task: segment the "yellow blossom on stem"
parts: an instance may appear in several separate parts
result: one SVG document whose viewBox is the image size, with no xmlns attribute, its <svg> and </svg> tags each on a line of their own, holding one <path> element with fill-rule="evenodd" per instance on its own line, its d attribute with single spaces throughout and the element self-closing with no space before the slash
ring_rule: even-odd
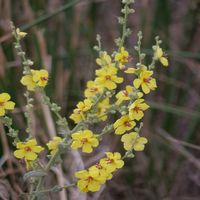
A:
<svg viewBox="0 0 200 200">
<path fill-rule="evenodd" d="M 103 90 L 103 88 L 99 85 L 97 84 L 93 81 L 88 81 L 87 83 L 87 87 L 84 93 L 85 97 L 89 98 L 93 97 L 97 94 L 102 92 Z"/>
<path fill-rule="evenodd" d="M 100 66 L 102 67 L 106 67 L 110 65 L 111 65 L 112 61 L 110 56 L 108 55 L 106 51 L 102 51 L 104 52 L 100 52 L 100 57 L 96 59 L 96 63 Z"/>
<path fill-rule="evenodd" d="M 34 91 L 37 85 L 36 84 L 33 80 L 33 79 L 32 75 L 25 75 L 25 77 L 24 75 L 20 81 L 24 86 L 26 86 L 29 91 Z"/>
<path fill-rule="evenodd" d="M 29 91 L 33 91 L 37 88 L 35 87 L 41 87 L 43 88 L 47 85 L 48 81 L 48 72 L 45 70 L 31 70 L 31 74 L 26 75 L 22 77 L 21 82 L 24 86 L 26 86 Z"/>
<path fill-rule="evenodd" d="M 120 105 L 123 101 L 129 101 L 131 99 L 129 95 L 134 92 L 135 88 L 129 85 L 127 85 L 125 90 L 123 90 L 117 93 L 116 95 L 117 101 L 116 100 L 116 105 Z M 142 92 L 137 92 L 137 97 L 140 98 L 144 95 L 143 94 Z"/>
<path fill-rule="evenodd" d="M 25 32 L 23 32 L 18 28 L 17 27 L 16 32 L 17 36 L 21 39 L 23 38 L 28 34 Z"/>
<path fill-rule="evenodd" d="M 119 67 L 122 68 L 123 68 L 124 64 L 128 62 L 129 55 L 128 51 L 126 51 L 124 47 L 121 47 L 120 51 L 117 53 L 116 53 L 115 57 L 115 61 L 121 63 L 119 64 L 123 64 Z"/>
<path fill-rule="evenodd" d="M 49 151 L 50 149 L 50 154 L 53 155 L 54 155 L 57 149 L 58 149 L 58 145 L 62 142 L 62 138 L 55 136 L 57 137 L 53 137 L 53 140 L 49 141 L 47 144 Z"/>
<path fill-rule="evenodd" d="M 124 134 L 125 132 L 130 130 L 135 127 L 136 123 L 128 117 L 130 116 L 128 115 L 124 115 L 126 116 L 123 116 L 114 123 L 114 125 L 115 133 L 119 135 Z"/>
<path fill-rule="evenodd" d="M 124 162 L 121 158 L 121 154 L 117 152 L 111 153 L 113 152 L 106 152 L 106 156 L 107 156 L 106 158 L 102 158 L 100 161 L 100 164 L 110 172 L 110 173 L 115 171 L 115 170 L 123 167 L 124 163 Z"/>
<path fill-rule="evenodd" d="M 141 72 L 138 78 L 133 81 L 133 83 L 136 89 L 137 87 L 137 89 L 141 86 L 144 93 L 147 94 L 152 90 L 155 90 L 157 88 L 156 81 L 155 79 L 151 77 L 153 73 L 153 71 L 150 71 L 146 70 L 142 72 Z"/>
<path fill-rule="evenodd" d="M 149 141 L 144 137 L 140 137 L 138 133 L 136 132 L 131 132 L 131 133 L 123 135 L 121 139 L 121 140 L 124 144 L 124 149 L 128 151 L 134 149 L 136 151 L 143 151 L 145 146 L 144 145 Z"/>
<path fill-rule="evenodd" d="M 4 116 L 5 114 L 5 110 L 13 110 L 15 105 L 16 104 L 12 101 L 9 101 L 11 97 L 10 96 L 8 93 L 1 93 L 0 96 L 0 116 Z"/>
<path fill-rule="evenodd" d="M 85 120 L 85 116 L 84 113 L 88 111 L 92 106 L 92 104 L 93 104 L 91 100 L 87 99 L 83 100 L 85 101 L 81 101 L 77 104 L 77 108 L 73 110 L 73 112 L 70 116 L 69 118 L 73 120 L 75 123 L 79 123 L 80 121 Z"/>
<path fill-rule="evenodd" d="M 99 163 L 94 164 L 96 165 L 90 167 L 89 169 L 92 170 L 96 171 L 97 174 L 104 179 L 104 183 L 106 180 L 110 180 L 112 178 L 112 174 L 104 167 Z"/>
<path fill-rule="evenodd" d="M 162 48 L 158 47 L 157 46 L 155 53 L 154 54 L 154 58 L 155 60 L 159 60 L 163 66 L 167 67 L 169 64 L 167 59 L 164 55 Z"/>
<path fill-rule="evenodd" d="M 28 161 L 32 161 L 37 159 L 38 155 L 38 153 L 40 153 L 43 149 L 44 151 L 44 148 L 40 146 L 37 145 L 37 141 L 35 139 L 31 139 L 26 142 L 18 142 L 16 146 L 17 148 L 18 149 L 14 151 L 14 156 L 17 158 L 21 159 L 23 158 Z"/>
<path fill-rule="evenodd" d="M 93 131 L 87 130 L 82 130 L 84 131 L 79 131 L 75 133 L 72 134 L 72 141 L 71 148 L 74 149 L 82 148 L 82 151 L 86 153 L 91 153 L 93 151 L 93 147 L 97 147 L 99 144 L 99 142 L 97 138 L 97 135 L 95 135 L 91 132 Z"/>
<path fill-rule="evenodd" d="M 129 108 L 129 115 L 130 119 L 131 119 L 135 120 L 133 119 L 140 120 L 144 115 L 144 111 L 148 109 L 149 107 L 145 102 L 144 104 L 144 99 L 138 99 L 132 103 Z"/>
<path fill-rule="evenodd" d="M 96 116 L 98 117 L 103 121 L 105 121 L 107 118 L 106 111 L 109 107 L 110 106 L 109 99 L 110 98 L 107 98 L 103 100 L 97 104 L 97 109 Z"/>
<path fill-rule="evenodd" d="M 75 178 L 76 176 L 79 180 L 77 181 L 77 185 L 80 190 L 80 191 L 85 192 L 92 191 L 90 192 L 95 192 L 99 190 L 100 190 L 101 184 L 103 184 L 105 181 L 105 177 L 101 176 L 99 176 L 99 174 L 97 170 L 90 169 L 88 170 L 82 170 L 75 173 Z"/>
<path fill-rule="evenodd" d="M 75 124 L 77 124 L 85 119 L 85 117 L 83 113 L 80 109 L 74 109 L 72 114 L 71 114 L 69 118 L 73 120 Z"/>
<path fill-rule="evenodd" d="M 97 70 L 96 71 L 97 78 L 95 80 L 96 83 L 103 87 L 107 88 L 108 90 L 112 90 L 116 88 L 118 83 L 122 83 L 123 82 L 123 78 L 117 76 L 117 68 L 116 68 L 112 66 L 108 67 L 105 67 L 101 69 Z"/>
<path fill-rule="evenodd" d="M 48 71 L 46 70 L 33 70 L 32 72 L 33 80 L 36 84 L 38 87 L 45 87 L 47 85 L 48 81 Z"/>
</svg>

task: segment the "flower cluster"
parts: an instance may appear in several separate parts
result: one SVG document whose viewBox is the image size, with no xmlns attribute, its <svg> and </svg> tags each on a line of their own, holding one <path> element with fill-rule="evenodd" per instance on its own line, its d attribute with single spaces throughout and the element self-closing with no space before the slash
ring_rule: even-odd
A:
<svg viewBox="0 0 200 200">
<path fill-rule="evenodd" d="M 32 187 L 29 194 L 34 199 L 41 189 L 44 177 L 38 177 L 38 168 L 40 175 L 41 170 L 45 174 L 49 172 L 52 166 L 60 161 L 61 155 L 69 146 L 73 149 L 80 149 L 85 153 L 92 153 L 94 148 L 99 146 L 104 135 L 113 132 L 121 138 L 125 151 L 123 156 L 117 152 L 105 152 L 106 156 L 101 159 L 94 165 L 87 169 L 76 172 L 74 176 L 78 179 L 77 185 L 81 192 L 94 192 L 99 190 L 101 185 L 112 178 L 113 173 L 124 166 L 124 159 L 128 157 L 133 157 L 133 151 L 143 151 L 147 142 L 147 138 L 139 136 L 145 111 L 149 108 L 144 96 L 157 88 L 156 80 L 153 75 L 153 70 L 157 62 L 161 63 L 164 66 L 168 66 L 168 61 L 160 45 L 161 41 L 156 37 L 156 44 L 153 48 L 153 55 L 151 64 L 145 64 L 144 58 L 145 54 L 141 53 L 141 44 L 142 34 L 138 33 L 138 42 L 135 49 L 138 54 L 138 60 L 131 56 L 130 52 L 124 47 L 124 42 L 130 31 L 126 26 L 127 16 L 134 11 L 129 6 L 134 0 L 122 0 L 124 7 L 122 10 L 124 17 L 119 18 L 119 23 L 122 24 L 122 36 L 115 41 L 119 50 L 109 53 L 101 49 L 101 45 L 100 38 L 97 38 L 98 44 L 95 48 L 99 54 L 96 63 L 99 69 L 96 69 L 94 79 L 87 82 L 83 100 L 78 103 L 69 118 L 77 125 L 71 130 L 66 119 L 59 114 L 60 108 L 56 103 L 52 103 L 49 98 L 45 93 L 44 89 L 48 82 L 49 76 L 47 70 L 33 70 L 30 66 L 34 64 L 25 55 L 20 44 L 20 40 L 27 34 L 12 26 L 12 32 L 16 40 L 15 47 L 21 59 L 24 68 L 21 83 L 25 86 L 27 90 L 25 94 L 27 101 L 25 116 L 27 120 L 27 133 L 30 134 L 23 143 L 17 135 L 16 149 L 14 152 L 14 156 L 19 159 L 23 159 L 26 163 L 28 171 L 30 164 L 33 171 L 28 175 L 34 177 Z M 38 87 L 44 104 L 47 105 L 54 114 L 57 120 L 58 130 L 61 137 L 55 136 L 46 144 L 48 148 L 48 162 L 46 165 L 38 159 L 39 153 L 45 149 L 38 145 L 36 140 L 31 133 L 31 124 L 32 100 L 29 91 L 35 91 Z M 0 96 L 0 117 L 5 116 L 5 111 L 14 109 L 15 103 L 10 100 L 10 95 L 3 92 Z M 96 123 L 101 123 L 103 127 L 101 132 L 94 134 L 92 129 Z M 109 117 L 112 114 L 117 114 L 118 118 L 115 122 L 111 121 Z M 8 128 L 12 131 L 10 123 L 7 123 Z M 125 81 L 123 80 L 131 80 L 131 82 Z"/>
<path fill-rule="evenodd" d="M 102 184 L 104 184 L 106 180 L 110 180 L 112 178 L 112 174 L 118 169 L 122 168 L 124 164 L 124 162 L 121 157 L 121 154 L 117 152 L 111 153 L 113 152 L 106 152 L 106 157 L 101 159 L 100 160 L 99 162 L 92 166 L 87 170 L 82 170 L 75 173 L 75 176 L 79 179 L 77 183 L 78 188 L 83 192 L 87 192 L 90 191 L 94 192 L 99 190 Z"/>
</svg>

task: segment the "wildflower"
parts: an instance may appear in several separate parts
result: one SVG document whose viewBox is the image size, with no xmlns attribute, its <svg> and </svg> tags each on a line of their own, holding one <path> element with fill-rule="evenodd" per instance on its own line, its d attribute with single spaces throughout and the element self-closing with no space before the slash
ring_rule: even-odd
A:
<svg viewBox="0 0 200 200">
<path fill-rule="evenodd" d="M 110 65 L 111 65 L 111 57 L 106 53 L 108 52 L 104 51 L 100 53 L 100 57 L 96 59 L 96 63 L 100 66 L 102 67 L 106 67 Z"/>
<path fill-rule="evenodd" d="M 48 72 L 45 70 L 31 70 L 31 74 L 26 75 L 22 77 L 21 82 L 24 86 L 26 86 L 29 91 L 34 91 L 36 87 L 40 87 L 44 88 L 47 85 L 48 81 Z"/>
<path fill-rule="evenodd" d="M 129 108 L 129 115 L 130 119 L 134 119 L 139 120 L 144 116 L 144 112 L 142 112 L 146 110 L 150 107 L 145 103 L 144 104 L 144 99 L 137 99 L 137 100 L 133 102 Z"/>
<path fill-rule="evenodd" d="M 157 88 L 156 81 L 155 79 L 151 77 L 153 73 L 153 71 L 150 71 L 146 70 L 142 72 L 141 72 L 139 76 L 139 78 L 135 79 L 133 83 L 136 89 L 137 89 L 141 86 L 144 93 L 147 94 L 151 91 L 149 90 L 155 90 L 156 86 Z"/>
<path fill-rule="evenodd" d="M 100 176 L 99 175 L 98 171 L 94 170 L 90 168 L 89 170 L 82 170 L 75 173 L 75 177 L 77 177 L 79 179 L 77 183 L 78 188 L 83 192 L 87 192 L 90 191 L 95 192 L 99 190 L 100 190 L 101 184 L 103 184 L 105 182 L 105 178 Z"/>
<path fill-rule="evenodd" d="M 93 147 L 97 147 L 99 144 L 99 142 L 96 135 L 93 134 L 92 131 L 88 130 L 82 130 L 84 131 L 79 131 L 73 134 L 72 135 L 72 141 L 73 139 L 71 146 L 72 149 L 75 149 L 82 148 L 82 151 L 86 153 L 91 153 L 93 151 Z"/>
<path fill-rule="evenodd" d="M 123 167 L 124 163 L 124 162 L 121 158 L 121 154 L 117 152 L 111 153 L 113 152 L 106 152 L 106 155 L 107 157 L 100 160 L 100 164 L 110 172 L 114 172 L 115 170 Z"/>
<path fill-rule="evenodd" d="M 129 85 L 127 85 L 125 90 L 123 90 L 117 93 L 116 95 L 117 101 L 116 100 L 116 105 L 120 105 L 123 101 L 128 101 L 132 98 L 130 98 L 130 94 L 134 92 L 135 89 L 133 89 L 135 88 Z M 138 98 L 141 98 L 143 95 L 143 93 L 141 92 L 137 92 L 136 94 Z"/>
<path fill-rule="evenodd" d="M 48 147 L 50 151 L 51 156 L 52 154 L 53 156 L 58 148 L 58 145 L 62 142 L 62 138 L 58 137 L 53 137 L 53 140 L 49 141 L 47 144 Z"/>
<path fill-rule="evenodd" d="M 126 62 L 127 64 L 129 56 L 128 50 L 127 52 L 123 46 L 118 53 L 116 53 L 115 57 L 115 61 L 120 63 L 121 64 L 123 65 L 120 67 L 123 67 Z"/>
<path fill-rule="evenodd" d="M 135 128 L 136 123 L 128 117 L 130 116 L 128 115 L 124 115 L 126 116 L 123 116 L 114 123 L 115 133 L 119 135 L 120 135 L 126 132 L 127 131 L 131 130 L 134 126 Z"/>
<path fill-rule="evenodd" d="M 8 93 L 1 93 L 0 96 L 0 116 L 4 116 L 5 114 L 5 110 L 13 110 L 15 105 L 16 104 L 12 101 L 9 101 L 11 97 L 10 96 Z"/>
<path fill-rule="evenodd" d="M 117 87 L 117 83 L 121 83 L 123 82 L 123 78 L 117 76 L 117 68 L 116 68 L 112 66 L 106 68 L 105 67 L 99 70 L 96 70 L 97 79 L 96 77 L 95 81 L 96 83 L 103 87 L 107 88 L 108 90 L 112 90 L 116 88 Z"/>
<path fill-rule="evenodd" d="M 85 117 L 84 113 L 88 111 L 92 106 L 92 101 L 88 99 L 83 100 L 85 101 L 81 101 L 77 104 L 77 108 L 72 111 L 74 112 L 70 115 L 70 119 L 72 119 L 75 123 L 79 123 L 81 121 L 85 119 Z"/>
<path fill-rule="evenodd" d="M 167 67 L 168 65 L 168 61 L 166 57 L 164 57 L 164 54 L 162 48 L 158 47 L 157 46 L 155 53 L 154 54 L 154 58 L 155 60 L 159 60 L 163 66 Z"/>
<path fill-rule="evenodd" d="M 17 158 L 21 159 L 23 158 L 28 161 L 32 161 L 37 159 L 38 155 L 38 153 L 40 153 L 43 149 L 44 151 L 44 148 L 40 146 L 37 145 L 37 141 L 35 139 L 31 139 L 26 142 L 18 142 L 16 146 L 18 150 L 15 150 L 14 152 L 14 156 Z"/>
<path fill-rule="evenodd" d="M 48 81 L 48 71 L 46 70 L 33 70 L 32 73 L 33 80 L 36 84 L 38 87 L 45 87 L 47 85 Z"/>
<path fill-rule="evenodd" d="M 104 167 L 99 163 L 101 162 L 96 163 L 93 167 L 92 165 L 89 169 L 94 170 L 95 171 L 96 169 L 96 173 L 99 174 L 100 177 L 104 177 L 105 180 L 103 181 L 110 180 L 112 178 L 112 174 Z"/>
<path fill-rule="evenodd" d="M 36 84 L 33 80 L 32 73 L 31 75 L 27 75 L 23 76 L 20 82 L 25 86 L 26 86 L 29 91 L 34 91 L 37 85 Z"/>
<path fill-rule="evenodd" d="M 93 81 L 88 81 L 87 84 L 87 88 L 84 93 L 85 95 L 85 97 L 90 98 L 90 97 L 94 97 L 97 93 L 101 93 L 103 89 L 102 87 L 97 84 Z"/>
<path fill-rule="evenodd" d="M 110 105 L 109 102 L 109 98 L 107 98 L 103 100 L 97 104 L 97 109 L 96 116 L 98 117 L 103 121 L 105 121 L 107 118 L 106 110 L 108 109 Z"/>
<path fill-rule="evenodd" d="M 26 32 L 22 32 L 18 27 L 16 30 L 16 33 L 19 38 L 20 39 L 24 38 L 27 34 Z"/>
<path fill-rule="evenodd" d="M 143 151 L 145 146 L 144 145 L 149 141 L 144 137 L 140 137 L 138 133 L 136 132 L 131 132 L 131 133 L 123 135 L 121 139 L 121 140 L 124 144 L 124 149 L 128 151 L 134 149 L 136 151 Z"/>
</svg>

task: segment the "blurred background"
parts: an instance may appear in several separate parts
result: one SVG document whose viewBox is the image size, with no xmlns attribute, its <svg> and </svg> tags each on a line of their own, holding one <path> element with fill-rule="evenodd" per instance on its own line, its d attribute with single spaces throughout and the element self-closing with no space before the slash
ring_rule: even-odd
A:
<svg viewBox="0 0 200 200">
<path fill-rule="evenodd" d="M 148 138 L 149 142 L 146 146 L 145 151 L 141 153 L 137 153 L 134 159 L 127 160 L 125 167 L 117 172 L 112 180 L 107 182 L 105 187 L 95 194 L 80 195 L 75 189 L 57 194 L 49 194 L 48 199 L 86 199 L 115 200 L 119 199 L 130 200 L 200 200 L 200 135 L 199 131 L 200 113 L 200 0 L 136 0 L 134 7 L 136 12 L 130 16 L 128 24 L 133 32 L 130 38 L 126 41 L 126 45 L 133 57 L 133 65 L 138 61 L 133 48 L 137 41 L 137 32 L 142 29 L 144 37 L 142 47 L 147 56 L 147 62 L 152 54 L 151 47 L 154 43 L 154 37 L 158 34 L 163 41 L 162 46 L 166 51 L 170 64 L 168 68 L 157 66 L 155 75 L 158 81 L 158 89 L 146 98 L 152 109 L 146 112 L 142 134 Z M 62 115 L 68 117 L 74 108 L 77 102 L 83 98 L 83 90 L 88 80 L 93 78 L 96 67 L 95 60 L 97 55 L 93 48 L 96 43 L 96 33 L 100 34 L 102 38 L 103 48 L 109 52 L 115 50 L 114 39 L 120 35 L 120 28 L 116 19 L 120 14 L 121 4 L 120 0 L 29 0 L 0 0 L 0 92 L 9 92 L 16 103 L 16 108 L 11 115 L 14 123 L 14 127 L 20 130 L 21 137 L 25 137 L 26 122 L 23 113 L 25 104 L 24 89 L 20 83 L 22 68 L 13 46 L 13 39 L 10 32 L 9 21 L 13 21 L 17 27 L 29 34 L 23 41 L 23 46 L 29 58 L 33 60 L 35 69 L 46 68 L 50 74 L 50 79 L 46 90 L 49 96 L 62 107 Z M 11 156 L 12 142 L 1 130 L 0 163 L 0 199 L 18 199 L 19 192 L 26 191 L 27 186 L 23 183 L 22 176 L 25 171 L 24 164 L 17 161 Z M 57 183 L 66 183 L 66 179 L 71 182 L 73 178 L 70 174 L 70 170 L 83 169 L 82 158 L 87 168 L 103 156 L 103 152 L 109 150 L 123 152 L 123 148 L 120 141 L 120 137 L 115 137 L 111 134 L 105 138 L 98 150 L 91 156 L 81 155 L 77 152 L 66 153 L 62 167 L 53 171 L 48 182 L 51 186 Z M 56 131 L 55 125 L 51 123 L 51 114 L 47 108 L 41 105 L 40 99 L 36 93 L 35 98 L 35 109 L 32 117 L 34 133 L 41 144 L 45 144 Z M 73 157 L 79 161 L 72 162 Z M 72 120 L 69 125 L 73 127 Z"/>
</svg>

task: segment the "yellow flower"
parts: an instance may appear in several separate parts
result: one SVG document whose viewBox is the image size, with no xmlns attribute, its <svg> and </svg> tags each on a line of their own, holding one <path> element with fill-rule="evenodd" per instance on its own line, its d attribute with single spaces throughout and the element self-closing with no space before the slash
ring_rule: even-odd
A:
<svg viewBox="0 0 200 200">
<path fill-rule="evenodd" d="M 34 91 L 37 85 L 36 84 L 33 80 L 32 73 L 31 75 L 27 75 L 23 76 L 21 80 L 19 81 L 25 86 L 26 86 L 29 91 Z"/>
<path fill-rule="evenodd" d="M 128 115 L 124 115 L 126 116 L 123 116 L 114 123 L 114 125 L 115 133 L 119 135 L 123 134 L 127 131 L 131 130 L 134 126 L 135 128 L 136 123 L 128 117 L 130 116 Z"/>
<path fill-rule="evenodd" d="M 95 81 L 96 83 L 103 87 L 107 88 L 108 90 L 112 90 L 116 88 L 117 87 L 117 83 L 121 83 L 123 82 L 123 78 L 117 76 L 117 68 L 116 68 L 112 66 L 108 67 L 105 67 L 99 70 L 96 70 L 97 79 L 96 77 Z"/>
<path fill-rule="evenodd" d="M 31 70 L 31 74 L 23 76 L 21 80 L 21 83 L 25 86 L 26 86 L 28 90 L 33 91 L 34 91 L 36 87 L 42 87 L 42 88 L 46 86 L 48 82 L 48 72 L 45 70 Z"/>
<path fill-rule="evenodd" d="M 124 162 L 121 158 L 121 154 L 117 152 L 111 153 L 113 152 L 106 152 L 106 154 L 107 158 L 102 158 L 100 161 L 101 167 L 102 165 L 105 169 L 106 167 L 106 170 L 110 172 L 110 173 L 115 171 L 115 170 L 123 167 L 124 163 Z"/>
<path fill-rule="evenodd" d="M 115 57 L 115 61 L 118 62 L 120 62 L 122 65 L 128 62 L 129 55 L 128 50 L 127 52 L 123 46 L 118 53 L 116 53 Z"/>
<path fill-rule="evenodd" d="M 111 63 L 111 57 L 108 55 L 106 51 L 104 51 L 100 53 L 100 57 L 96 59 L 96 63 L 100 66 L 102 67 L 106 67 L 110 65 Z"/>
<path fill-rule="evenodd" d="M 85 117 L 84 113 L 88 111 L 92 106 L 92 101 L 88 99 L 83 100 L 85 101 L 81 101 L 77 104 L 77 108 L 72 111 L 74 112 L 70 115 L 70 119 L 72 119 L 75 123 L 79 123 L 80 121 L 85 120 Z"/>
<path fill-rule="evenodd" d="M 53 137 L 53 140 L 52 140 L 47 143 L 48 149 L 49 147 L 50 153 L 51 155 L 55 154 L 56 150 L 58 149 L 58 145 L 62 142 L 62 138 L 55 136 L 57 137 Z"/>
<path fill-rule="evenodd" d="M 84 131 L 79 131 L 73 134 L 72 135 L 72 141 L 73 139 L 71 146 L 72 149 L 75 149 L 82 148 L 82 151 L 86 153 L 91 153 L 93 151 L 93 147 L 97 147 L 99 144 L 99 142 L 96 135 L 93 134 L 92 131 L 88 130 L 82 130 Z"/>
<path fill-rule="evenodd" d="M 83 113 L 84 112 L 80 112 L 82 111 L 78 109 L 74 109 L 72 114 L 71 114 L 69 118 L 73 120 L 75 124 L 77 124 L 85 119 L 85 117 Z"/>
<path fill-rule="evenodd" d="M 137 90 L 140 86 L 141 86 L 144 93 L 147 94 L 151 91 L 149 90 L 155 90 L 156 86 L 157 88 L 156 81 L 155 79 L 151 77 L 153 73 L 153 71 L 150 71 L 146 70 L 142 72 L 141 72 L 139 76 L 139 78 L 135 79 L 133 82 L 134 85 Z"/>
<path fill-rule="evenodd" d="M 89 170 L 82 170 L 75 173 L 75 177 L 77 177 L 79 179 L 77 183 L 78 188 L 83 192 L 89 192 L 87 191 L 95 192 L 99 190 L 100 190 L 101 184 L 103 184 L 105 182 L 105 178 L 104 177 L 100 177 L 98 171 L 90 168 Z"/>
<path fill-rule="evenodd" d="M 88 99 L 83 100 L 85 101 L 80 101 L 77 105 L 77 107 L 80 111 L 85 112 L 89 110 L 92 106 L 92 101 Z"/>
<path fill-rule="evenodd" d="M 94 97 L 97 93 L 101 93 L 103 89 L 102 87 L 97 84 L 93 81 L 88 81 L 87 84 L 87 88 L 84 93 L 85 95 L 85 97 L 90 98 L 90 97 Z"/>
<path fill-rule="evenodd" d="M 134 149 L 136 151 L 143 151 L 145 146 L 144 145 L 149 141 L 144 137 L 140 137 L 138 133 L 136 132 L 131 132 L 131 133 L 123 135 L 121 139 L 121 140 L 124 144 L 124 149 L 128 151 Z"/>
<path fill-rule="evenodd" d="M 140 120 L 144 115 L 143 111 L 147 110 L 149 107 L 145 102 L 144 104 L 144 99 L 137 99 L 137 100 L 133 102 L 129 108 L 129 115 L 130 119 L 133 119 Z"/>
<path fill-rule="evenodd" d="M 112 178 L 112 174 L 105 168 L 99 163 L 94 164 L 96 165 L 90 167 L 89 170 L 92 170 L 96 171 L 97 174 L 101 177 L 102 177 L 102 180 L 104 180 L 103 184 L 106 180 L 110 180 Z"/>
<path fill-rule="evenodd" d="M 107 98 L 97 104 L 97 112 L 96 113 L 97 117 L 98 117 L 103 121 L 105 121 L 107 118 L 106 111 L 109 107 L 110 106 L 109 102 L 109 98 Z"/>
<path fill-rule="evenodd" d="M 37 86 L 41 87 L 45 87 L 47 85 L 48 81 L 48 71 L 46 70 L 33 70 L 32 73 L 33 80 L 36 84 Z"/>
<path fill-rule="evenodd" d="M 15 105 L 15 103 L 11 101 L 9 101 L 11 97 L 10 96 L 8 93 L 1 93 L 0 96 L 0 116 L 4 116 L 5 114 L 5 110 L 13 110 Z"/>
<path fill-rule="evenodd" d="M 164 57 L 164 54 L 162 48 L 158 47 L 157 48 L 154 54 L 154 58 L 155 60 L 159 60 L 163 66 L 167 67 L 169 65 L 168 61 L 166 57 Z"/>
<path fill-rule="evenodd" d="M 23 32 L 18 28 L 17 27 L 16 32 L 17 36 L 21 39 L 23 38 L 28 34 L 25 32 Z"/>
<path fill-rule="evenodd" d="M 26 142 L 18 142 L 16 146 L 18 150 L 15 150 L 14 152 L 14 156 L 17 158 L 21 159 L 23 158 L 28 161 L 32 161 L 37 159 L 38 155 L 38 153 L 40 153 L 43 149 L 44 151 L 44 148 L 40 146 L 37 145 L 37 141 L 35 139 L 31 139 Z"/>
<path fill-rule="evenodd" d="M 120 105 L 123 101 L 129 101 L 131 99 L 129 95 L 134 92 L 135 89 L 133 89 L 135 88 L 129 85 L 127 85 L 125 90 L 123 90 L 117 93 L 116 95 L 117 101 L 116 100 L 116 105 Z M 143 93 L 141 92 L 137 92 L 138 99 L 139 97 L 140 99 L 143 95 Z"/>
</svg>

